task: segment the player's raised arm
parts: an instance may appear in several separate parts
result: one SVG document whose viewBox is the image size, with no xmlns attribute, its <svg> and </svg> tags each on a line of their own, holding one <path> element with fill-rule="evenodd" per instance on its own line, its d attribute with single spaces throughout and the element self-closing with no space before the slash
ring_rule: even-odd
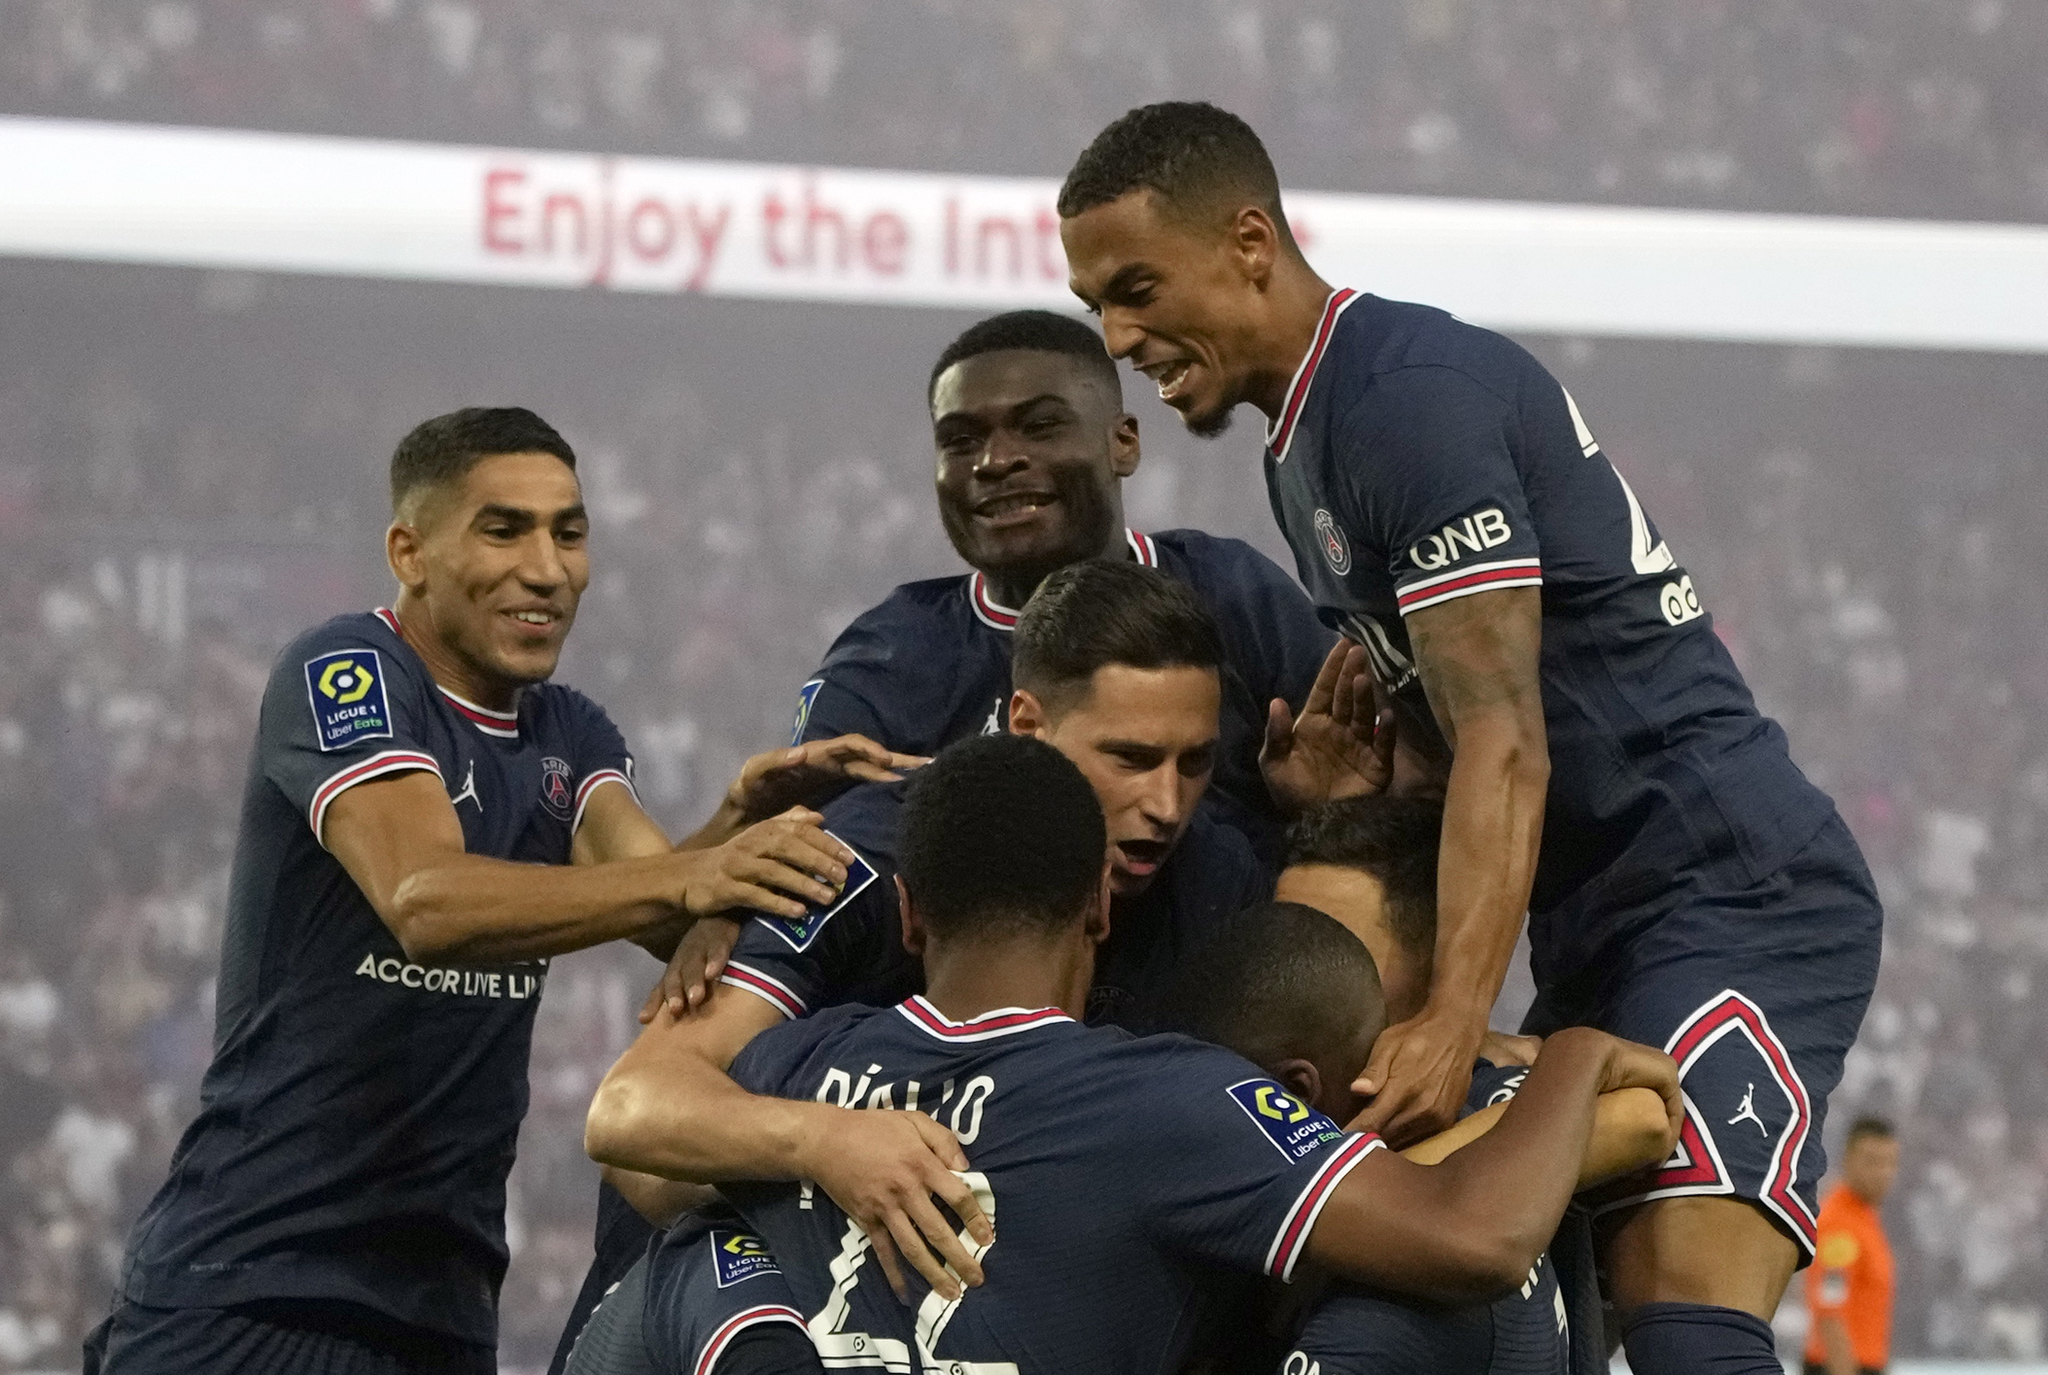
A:
<svg viewBox="0 0 2048 1375">
<path fill-rule="evenodd" d="M 1315 1219 L 1306 1253 L 1336 1272 L 1365 1283 L 1430 1297 L 1483 1299 L 1519 1284 L 1552 1237 L 1579 1179 L 1597 1123 L 1597 1097 L 1631 1087 L 1653 1090 L 1665 1108 L 1664 1149 L 1675 1139 L 1680 1113 L 1675 1064 L 1660 1052 L 1585 1028 L 1562 1030 L 1546 1042 L 1534 1069 L 1493 1130 L 1435 1166 L 1418 1165 L 1384 1150 L 1370 1153 L 1336 1183 Z"/>
<path fill-rule="evenodd" d="M 1515 586 L 1459 597 L 1411 613 L 1405 621 L 1429 704 L 1454 752 L 1445 796 L 1434 971 L 1428 998 L 1420 1016 L 1387 1029 L 1358 1085 L 1361 1092 L 1377 1095 L 1357 1126 L 1386 1133 L 1396 1144 L 1450 1124 L 1469 1081 L 1470 1070 L 1516 942 L 1534 878 L 1550 767 L 1537 663 L 1542 633 L 1540 589 Z"/>
</svg>

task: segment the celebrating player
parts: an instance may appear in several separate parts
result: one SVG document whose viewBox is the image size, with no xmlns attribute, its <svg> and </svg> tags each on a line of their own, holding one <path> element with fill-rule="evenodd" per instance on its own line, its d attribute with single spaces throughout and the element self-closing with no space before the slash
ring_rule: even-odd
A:
<svg viewBox="0 0 2048 1375">
<path fill-rule="evenodd" d="M 387 553 L 402 590 L 393 608 L 338 617 L 298 638 L 280 657 L 264 695 L 230 886 L 213 1061 L 167 1180 L 134 1229 L 113 1314 L 88 1342 L 88 1368 L 124 1372 L 495 1370 L 496 1297 L 505 1269 L 504 1186 L 527 1096 L 528 1045 L 549 956 L 625 937 L 665 952 L 696 916 L 740 906 L 792 913 L 833 897 L 851 855 L 800 811 L 740 830 L 724 843 L 674 850 L 636 801 L 625 743 L 601 709 L 574 690 L 549 683 L 588 579 L 587 520 L 569 445 L 540 418 L 522 409 L 466 409 L 420 424 L 395 450 Z"/>
<path fill-rule="evenodd" d="M 1337 918 L 1296 902 L 1273 901 L 1245 913 L 1184 967 L 1173 1002 L 1177 1028 L 1244 1055 L 1308 1106 L 1343 1121 L 1359 1106 L 1350 1087 L 1383 1020 L 1396 1016 L 1391 980 L 1383 1013 L 1371 990 L 1386 942 L 1364 941 Z M 1545 1255 L 1517 1290 L 1487 1306 L 1449 1307 L 1346 1286 L 1289 1306 L 1303 1310 L 1290 1335 L 1299 1370 L 1317 1362 L 1332 1375 L 1555 1375 L 1607 1369 L 1597 1287 L 1570 1304 L 1568 1276 Z M 1663 1102 L 1641 1089 L 1602 1095 L 1578 1181 L 1581 1188 L 1660 1160 L 1670 1144 Z M 1403 1154 L 1434 1164 L 1496 1122 L 1528 1072 L 1523 1067 L 1488 1067 L 1475 1077 L 1466 1119 Z M 1346 912 L 1378 927 L 1368 902 Z M 1396 975 L 1405 952 L 1392 948 Z"/>
<path fill-rule="evenodd" d="M 876 1116 L 945 1123 L 975 1161 L 960 1183 L 997 1230 L 959 1230 L 933 1216 L 926 1236 L 955 1250 L 970 1248 L 987 1283 L 965 1294 L 950 1280 L 902 1305 L 872 1280 L 869 1231 L 801 1184 L 727 1184 L 725 1191 L 777 1255 L 823 1361 L 936 1372 L 1002 1361 L 1021 1373 L 1178 1369 L 1201 1313 L 1203 1264 L 1288 1278 L 1304 1258 L 1348 1278 L 1444 1299 L 1488 1297 L 1523 1282 L 1573 1189 L 1603 1088 L 1657 1087 L 1676 1113 L 1676 1079 L 1666 1056 L 1583 1029 L 1554 1037 L 1495 1129 L 1433 1168 L 1401 1161 L 1371 1136 L 1347 1133 L 1234 1054 L 1180 1037 L 1139 1038 L 1077 1023 L 1109 923 L 1104 821 L 1091 786 L 1058 750 L 1012 735 L 955 744 L 912 779 L 903 825 L 903 933 L 925 964 L 926 992 L 893 1007 L 842 1007 L 780 1026 L 758 1037 L 732 1066 L 741 1084 L 799 1107 L 899 1108 Z M 616 1065 L 608 1082 L 655 1095 L 676 1091 L 645 1036 Z M 613 1154 L 613 1124 L 602 1097 L 591 1118 L 591 1143 L 600 1157 Z"/>
<path fill-rule="evenodd" d="M 1052 571 L 1084 559 L 1126 559 L 1162 569 L 1192 588 L 1217 622 L 1227 659 L 1220 744 L 1210 805 L 1278 862 L 1278 832 L 1291 811 L 1274 803 L 1258 765 L 1275 699 L 1298 711 L 1333 640 L 1298 587 L 1272 562 L 1242 542 L 1185 529 L 1144 535 L 1124 526 L 1121 484 L 1140 464 L 1138 421 L 1123 409 L 1119 373 L 1094 331 L 1069 316 L 1022 310 L 981 321 L 954 340 L 935 363 L 927 393 L 936 455 L 935 485 L 941 523 L 971 574 L 906 584 L 844 629 L 801 694 L 796 729 L 798 741 L 859 733 L 905 754 L 928 756 L 956 738 L 1003 729 L 1011 700 L 1010 641 L 1021 606 Z"/>
<path fill-rule="evenodd" d="M 1288 229 L 1271 160 L 1245 123 L 1209 105 L 1174 103 L 1136 109 L 1104 129 L 1072 168 L 1058 199 L 1072 288 L 1101 315 L 1108 350 L 1144 372 L 1195 433 L 1219 434 L 1241 401 L 1265 412 L 1268 490 L 1302 577 L 1325 620 L 1369 649 L 1404 736 L 1447 768 L 1434 970 L 1422 1011 L 1385 1034 L 1362 1081 L 1375 1097 L 1362 1122 L 1405 1140 L 1448 1121 L 1460 1099 L 1527 907 L 1538 995 L 1530 1030 L 1586 1023 L 1673 1050 L 1693 1105 L 1678 1154 L 1632 1196 L 1607 1245 L 1632 1365 L 1641 1373 L 1777 1371 L 1767 1319 L 1813 1240 L 1822 1114 L 1875 982 L 1882 914 L 1867 869 L 1831 802 L 1792 765 L 1782 730 L 1759 713 L 1686 573 L 1598 445 L 1566 391 L 1518 345 L 1436 310 L 1331 288 L 1309 266 Z"/>
</svg>

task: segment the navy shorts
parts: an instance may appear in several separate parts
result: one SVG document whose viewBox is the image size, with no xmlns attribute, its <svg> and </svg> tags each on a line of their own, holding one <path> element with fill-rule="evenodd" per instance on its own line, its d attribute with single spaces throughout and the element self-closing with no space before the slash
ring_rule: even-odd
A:
<svg viewBox="0 0 2048 1375">
<path fill-rule="evenodd" d="M 283 1300 L 224 1308 L 155 1309 L 121 1299 L 110 1316 L 85 1339 L 84 1375 L 184 1375 L 201 1370 L 211 1375 L 455 1375 L 496 1375 L 496 1351 L 436 1333 L 405 1327 L 349 1305 Z"/>
<path fill-rule="evenodd" d="M 1729 864 L 1679 872 L 1613 927 L 1619 933 L 1571 961 L 1538 959 L 1538 994 L 1523 1028 L 1537 1035 L 1580 1024 L 1665 1049 L 1678 1063 L 1687 1115 L 1675 1153 L 1660 1169 L 1614 1183 L 1592 1197 L 1601 1213 L 1675 1195 L 1727 1195 L 1756 1202 L 1812 1257 L 1820 1178 L 1827 1164 L 1821 1138 L 1825 1110 L 1874 988 L 1880 955 L 1882 915 L 1874 884 L 1847 826 L 1836 816 L 1776 873 L 1754 881 Z M 1531 940 L 1544 945 L 1544 922 L 1537 922 Z"/>
</svg>

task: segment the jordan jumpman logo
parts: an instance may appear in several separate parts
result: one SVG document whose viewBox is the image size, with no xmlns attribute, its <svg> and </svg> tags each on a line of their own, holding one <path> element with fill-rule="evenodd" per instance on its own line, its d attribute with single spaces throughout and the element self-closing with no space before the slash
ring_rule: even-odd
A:
<svg viewBox="0 0 2048 1375">
<path fill-rule="evenodd" d="M 483 809 L 474 781 L 474 760 L 469 761 L 463 789 L 451 797 L 451 807 L 467 799 L 477 805 L 480 814 Z"/>
<path fill-rule="evenodd" d="M 1734 1125 L 1744 1120 L 1752 1120 L 1767 1137 L 1770 1131 L 1756 1111 L 1754 1104 L 1754 1083 L 1746 1085 L 1746 1092 L 1736 1114 L 1728 1120 L 1728 1125 Z"/>
</svg>

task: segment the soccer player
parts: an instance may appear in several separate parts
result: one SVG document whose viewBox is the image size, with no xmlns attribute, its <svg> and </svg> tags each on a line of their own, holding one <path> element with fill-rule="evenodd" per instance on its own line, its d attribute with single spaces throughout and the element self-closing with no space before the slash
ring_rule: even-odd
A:
<svg viewBox="0 0 2048 1375">
<path fill-rule="evenodd" d="M 1434 971 L 1422 1012 L 1388 1030 L 1363 1078 L 1374 1099 L 1362 1122 L 1403 1142 L 1449 1121 L 1464 1090 L 1526 908 L 1538 995 L 1527 1030 L 1587 1024 L 1673 1051 L 1692 1106 L 1679 1151 L 1614 1220 L 1605 1248 L 1633 1368 L 1644 1375 L 1777 1370 L 1767 1318 L 1813 1242 L 1823 1109 L 1869 1000 L 1879 956 L 1881 908 L 1860 852 L 1829 800 L 1792 764 L 1783 732 L 1759 712 L 1686 574 L 1557 381 L 1516 344 L 1437 310 L 1332 288 L 1309 267 L 1288 229 L 1270 159 L 1245 123 L 1209 105 L 1173 103 L 1136 109 L 1108 126 L 1074 164 L 1058 198 L 1072 288 L 1100 314 L 1109 352 L 1134 363 L 1197 434 L 1220 433 L 1241 401 L 1267 415 L 1265 469 L 1274 509 L 1321 615 L 1367 648 L 1404 740 L 1447 770 Z"/>
<path fill-rule="evenodd" d="M 935 362 L 928 389 L 939 519 L 970 574 L 905 584 L 845 628 L 799 696 L 796 741 L 859 734 L 908 755 L 928 756 L 957 738 L 1004 729 L 1011 700 L 1010 642 L 1020 609 L 1047 574 L 1082 559 L 1115 558 L 1161 568 L 1193 589 L 1218 623 L 1228 663 L 1211 806 L 1277 861 L 1279 832 L 1291 810 L 1271 797 L 1259 765 L 1269 730 L 1281 746 L 1333 641 L 1298 586 L 1268 559 L 1240 541 L 1182 529 L 1146 535 L 1126 528 L 1120 485 L 1140 464 L 1138 421 L 1123 409 L 1119 373 L 1095 332 L 1079 320 L 1045 311 L 1020 311 L 984 319 L 954 340 Z"/>
<path fill-rule="evenodd" d="M 1308 1106 L 1342 1121 L 1360 1106 L 1350 1084 L 1367 1060 L 1372 1032 L 1395 1013 L 1392 981 L 1383 1015 L 1371 994 L 1382 948 L 1388 950 L 1398 977 L 1407 951 L 1363 941 L 1338 918 L 1297 902 L 1272 901 L 1246 912 L 1184 967 L 1173 1001 L 1176 1028 L 1242 1054 Z M 1449 1306 L 1347 1285 L 1286 1304 L 1304 1311 L 1291 1336 L 1295 1370 L 1317 1363 L 1332 1375 L 1555 1375 L 1607 1369 L 1597 1286 L 1589 1304 L 1570 1305 L 1549 1255 L 1540 1257 L 1520 1287 L 1489 1305 Z M 1658 1161 L 1669 1146 L 1663 1102 L 1653 1093 L 1636 1090 L 1602 1095 L 1578 1182 L 1581 1188 Z M 1528 1072 L 1518 1064 L 1477 1074 L 1461 1124 L 1404 1152 L 1409 1158 L 1435 1164 L 1498 1119 Z M 1346 916 L 1379 925 L 1371 909 L 1352 903 Z"/>
<path fill-rule="evenodd" d="M 420 424 L 393 454 L 387 555 L 401 591 L 392 608 L 338 617 L 296 639 L 279 658 L 264 694 L 232 873 L 219 988 L 215 1053 L 168 1179 L 134 1228 L 113 1313 L 88 1342 L 87 1366 L 113 1372 L 494 1370 L 496 1295 L 505 1269 L 504 1184 L 527 1099 L 528 1042 L 549 956 L 624 937 L 665 950 L 695 917 L 740 906 L 795 913 L 834 894 L 850 857 L 801 811 L 742 829 L 722 843 L 675 851 L 636 801 L 626 745 L 601 709 L 573 689 L 549 683 L 588 579 L 587 519 L 568 443 L 526 409 L 466 409 Z"/>
<path fill-rule="evenodd" d="M 1675 1075 L 1665 1056 L 1583 1029 L 1554 1037 L 1495 1129 L 1433 1168 L 1400 1160 L 1370 1135 L 1348 1134 L 1234 1054 L 1180 1037 L 1141 1038 L 1077 1022 L 1109 924 L 1104 822 L 1092 788 L 1062 753 L 1028 737 L 1006 736 L 959 742 L 912 778 L 906 807 L 901 880 L 905 937 L 924 961 L 927 992 L 892 1007 L 840 1007 L 759 1036 L 732 1066 L 741 1083 L 799 1110 L 855 1103 L 884 1117 L 942 1119 L 974 1162 L 962 1180 L 996 1230 L 991 1237 L 932 1218 L 930 1238 L 973 1249 L 987 1282 L 965 1293 L 952 1280 L 900 1302 L 873 1280 L 869 1231 L 799 1182 L 724 1187 L 777 1256 L 823 1360 L 926 1371 L 1115 1372 L 1176 1369 L 1202 1319 L 1202 1265 L 1289 1278 L 1304 1258 L 1345 1277 L 1445 1299 L 1486 1297 L 1522 1282 L 1571 1194 L 1603 1088 L 1658 1087 L 1676 1112 Z M 621 1086 L 664 1095 L 674 1091 L 656 1041 L 644 1036 L 615 1066 L 589 1120 L 590 1143 L 599 1157 L 635 1157 L 633 1123 L 613 1119 Z"/>
<path fill-rule="evenodd" d="M 1881 1375 L 1888 1363 L 1893 1290 L 1893 1261 L 1879 1211 L 1896 1178 L 1899 1162 L 1898 1142 L 1888 1121 L 1866 1116 L 1852 1124 L 1844 1151 L 1841 1181 L 1826 1195 L 1819 1213 L 1817 1257 L 1806 1278 L 1806 1297 L 1812 1324 L 1803 1360 L 1806 1375 Z"/>
</svg>

